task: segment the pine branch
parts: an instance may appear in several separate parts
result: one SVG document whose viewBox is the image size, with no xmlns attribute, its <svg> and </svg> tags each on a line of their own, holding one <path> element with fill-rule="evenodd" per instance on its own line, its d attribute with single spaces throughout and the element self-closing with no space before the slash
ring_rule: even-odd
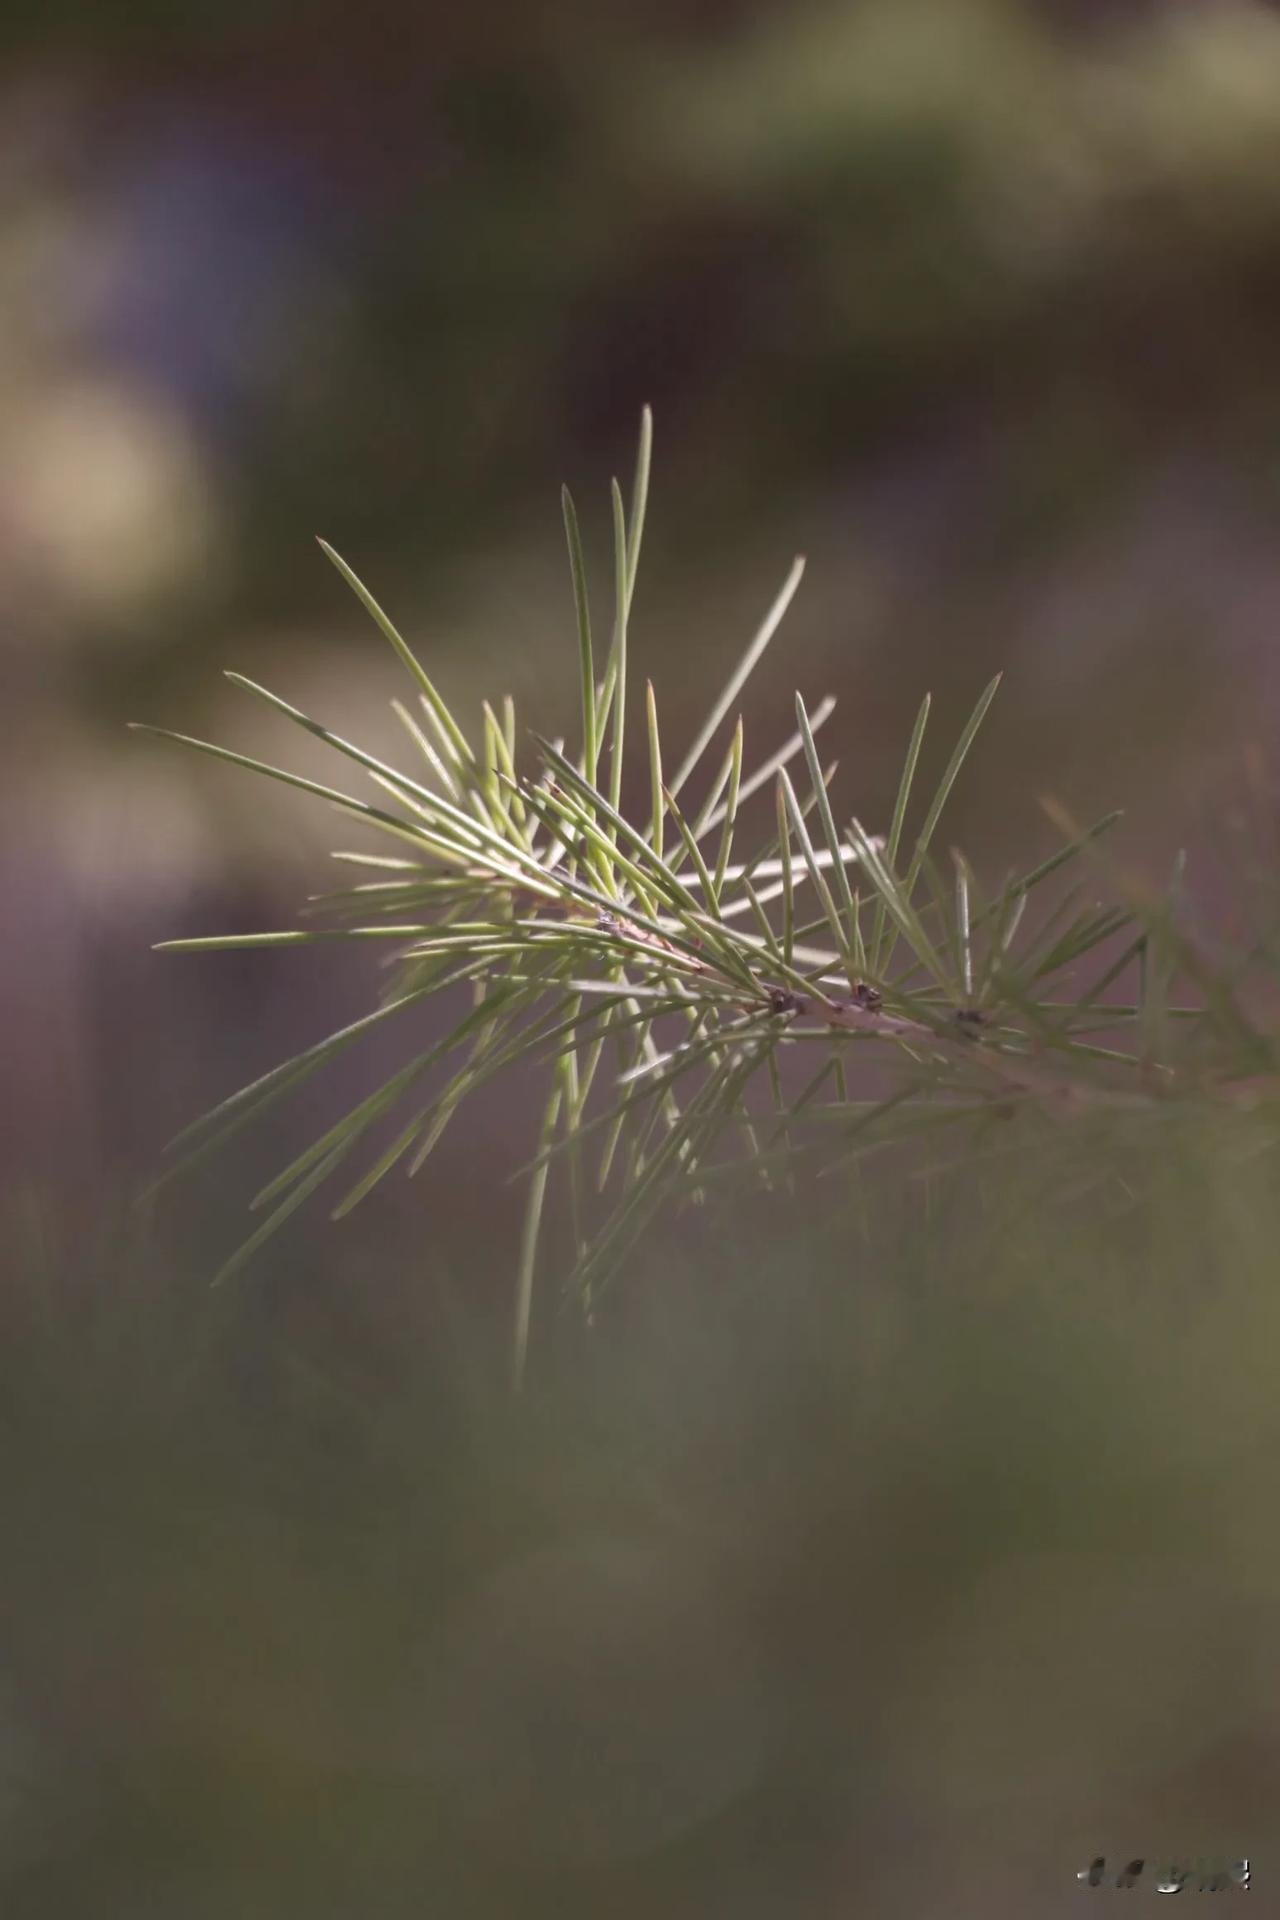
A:
<svg viewBox="0 0 1280 1920">
<path fill-rule="evenodd" d="M 539 1061 L 548 1075 L 518 1265 L 513 1366 L 521 1375 L 533 1325 L 536 1272 L 549 1263 L 563 1295 L 588 1310 L 630 1242 L 653 1213 L 724 1171 L 711 1155 L 728 1138 L 758 1167 L 814 1152 L 842 1158 L 997 1112 L 1067 1117 L 1095 1108 L 1131 1111 L 1190 1096 L 1256 1103 L 1276 1090 L 1276 1043 L 1248 1010 L 1239 971 L 1208 959 L 1184 926 L 1180 886 L 1153 897 L 1110 864 L 1104 846 L 1118 813 L 1084 830 L 1058 811 L 1063 846 L 1032 870 L 985 895 L 976 865 L 955 849 L 947 885 L 930 849 L 999 680 L 984 688 L 912 838 L 908 827 L 931 702 L 917 713 L 886 835 L 873 835 L 837 808 L 834 767 L 821 765 L 814 738 L 835 704 L 796 702 L 797 732 L 753 766 L 734 704 L 800 586 L 798 562 L 685 753 L 667 756 L 652 683 L 646 686 L 647 820 L 631 822 L 622 805 L 629 639 L 651 461 L 651 420 L 645 411 L 631 503 L 613 483 L 614 627 L 599 682 L 579 518 L 564 491 L 579 681 L 580 748 L 519 735 L 512 702 L 483 706 L 478 750 L 401 635 L 346 563 L 324 547 L 415 682 L 422 720 L 393 704 L 420 756 L 414 776 L 383 762 L 240 674 L 232 680 L 372 780 L 379 806 L 228 749 L 173 734 L 166 738 L 307 792 L 401 843 L 401 853 L 339 852 L 377 877 L 306 903 L 315 927 L 162 943 L 185 951 L 368 939 L 393 943 L 393 988 L 378 1009 L 291 1058 L 190 1128 L 175 1147 L 199 1159 L 382 1022 L 431 998 L 464 996 L 444 1039 L 407 1050 L 405 1064 L 262 1190 L 274 1210 L 223 1270 L 235 1271 L 297 1206 L 383 1124 L 396 1129 L 334 1209 L 344 1216 L 398 1163 L 416 1173 L 469 1095 L 520 1061 Z M 777 831 L 748 858 L 741 852 L 745 803 L 774 783 Z M 680 800 L 724 723 L 731 728 L 719 770 L 695 812 Z M 1105 902 L 1047 888 L 1075 864 L 1112 896 Z M 572 1225 L 565 1245 L 557 1211 L 561 1174 Z M 1174 1004 L 1179 979 L 1199 994 L 1195 1010 Z M 1027 911 L 1048 890 L 1048 914 Z M 862 1090 L 864 1061 L 878 1091 Z"/>
</svg>

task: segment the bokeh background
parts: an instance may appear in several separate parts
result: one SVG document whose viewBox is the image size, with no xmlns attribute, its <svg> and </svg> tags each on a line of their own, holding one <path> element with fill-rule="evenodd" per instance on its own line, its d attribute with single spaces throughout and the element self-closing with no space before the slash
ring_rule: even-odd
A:
<svg viewBox="0 0 1280 1920">
<path fill-rule="evenodd" d="M 393 749 L 397 665 L 311 541 L 323 533 L 375 588 L 463 715 L 509 689 L 530 726 L 559 732 L 574 706 L 572 615 L 556 489 L 574 485 L 601 598 L 608 592 L 608 477 L 629 472 L 640 405 L 655 407 L 658 456 L 632 644 L 674 738 L 691 730 L 799 550 L 807 581 L 746 709 L 758 750 L 788 732 L 791 689 L 836 693 L 842 794 L 871 826 L 885 813 L 918 697 L 931 687 L 945 736 L 999 666 L 1007 680 L 957 798 L 953 830 L 987 872 L 1051 845 L 1041 794 L 1086 813 L 1123 803 L 1126 859 L 1154 873 L 1189 842 L 1193 885 L 1217 912 L 1215 838 L 1242 764 L 1265 768 L 1280 692 L 1280 10 L 1256 0 L 584 0 L 467 5 L 10 0 L 0 17 L 0 770 L 7 1369 L 7 1675 L 0 1675 L 0 1853 L 14 1915 L 543 1911 L 845 1913 L 1057 1912 L 1092 1851 L 1261 1850 L 1277 1753 L 1276 1556 L 1262 1538 L 1277 1457 L 1267 1184 L 1247 1151 L 1222 1192 L 1183 1137 L 1141 1155 L 1134 1214 L 1037 1234 L 1039 1175 L 991 1200 L 986 1225 L 887 1205 L 873 1232 L 768 1222 L 748 1255 L 727 1224 L 652 1258 L 656 1305 L 590 1355 L 559 1356 L 532 1408 L 513 1415 L 494 1386 L 531 1111 L 519 1087 L 476 1102 L 414 1186 L 395 1180 L 339 1229 L 300 1219 L 231 1300 L 205 1294 L 256 1183 L 369 1084 L 358 1059 L 145 1217 L 129 1201 L 185 1120 L 365 1004 L 368 954 L 153 956 L 154 939 L 292 924 L 348 830 L 302 799 L 123 732 L 137 718 L 318 766 L 220 678 L 233 666 L 356 737 Z M 627 1789 L 591 1789 L 617 1740 Z"/>
</svg>

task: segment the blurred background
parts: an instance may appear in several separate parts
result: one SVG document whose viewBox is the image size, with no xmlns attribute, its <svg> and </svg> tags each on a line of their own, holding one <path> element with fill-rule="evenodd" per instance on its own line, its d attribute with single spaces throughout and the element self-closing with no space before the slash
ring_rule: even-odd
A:
<svg viewBox="0 0 1280 1920">
<path fill-rule="evenodd" d="M 375 965 L 365 951 L 157 957 L 153 940 L 290 925 L 351 831 L 311 802 L 123 731 L 142 718 L 319 773 L 323 765 L 220 678 L 234 667 L 376 750 L 395 751 L 396 662 L 312 542 L 325 535 L 372 585 L 462 715 L 509 690 L 529 726 L 565 730 L 575 703 L 572 613 L 556 489 L 573 484 L 602 606 L 609 588 L 608 478 L 629 475 L 640 405 L 656 409 L 655 481 L 631 643 L 674 739 L 690 734 L 799 550 L 807 581 L 746 706 L 757 755 L 788 733 L 791 690 L 836 694 L 841 797 L 872 827 L 886 814 L 919 695 L 935 692 L 939 757 L 993 670 L 1007 680 L 956 798 L 952 829 L 988 875 L 1051 846 L 1041 794 L 1086 814 L 1125 805 L 1125 857 L 1154 873 L 1189 842 L 1193 885 L 1216 911 L 1214 842 L 1241 764 L 1265 765 L 1280 698 L 1280 9 L 1257 0 L 473 0 L 471 5 L 10 0 L 0 16 L 0 859 L 5 889 L 3 1208 L 11 1267 L 4 1529 L 21 1575 L 4 1601 L 13 1672 L 0 1665 L 0 1853 L 14 1915 L 543 1911 L 927 1914 L 1056 1912 L 1095 1851 L 1259 1849 L 1276 1749 L 1276 1559 L 1254 1532 L 1277 1459 L 1265 1193 L 1246 1142 L 1224 1200 L 1185 1139 L 1143 1158 L 1134 1212 L 1033 1254 L 1036 1186 L 1005 1196 L 952 1274 L 956 1224 L 886 1207 L 871 1243 L 840 1228 L 803 1246 L 776 1220 L 750 1259 L 727 1232 L 652 1257 L 662 1307 L 550 1371 L 544 1400 L 516 1417 L 493 1390 L 532 1110 L 516 1086 L 462 1115 L 415 1186 L 396 1179 L 339 1229 L 301 1218 L 229 1300 L 206 1293 L 259 1181 L 374 1081 L 356 1057 L 144 1219 L 129 1203 L 178 1126 L 364 1006 Z M 643 1721 L 623 1818 L 587 1758 Z M 1250 1254 L 1205 1223 L 1248 1210 Z"/>
</svg>

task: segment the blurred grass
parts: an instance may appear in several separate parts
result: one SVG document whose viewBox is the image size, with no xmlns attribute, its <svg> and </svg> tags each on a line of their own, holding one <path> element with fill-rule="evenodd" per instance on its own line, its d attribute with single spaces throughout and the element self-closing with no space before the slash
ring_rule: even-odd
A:
<svg viewBox="0 0 1280 1920">
<path fill-rule="evenodd" d="M 1099 1852 L 1251 1852 L 1260 1884 L 1273 1834 L 1280 1553 L 1268 1520 L 1280 1441 L 1274 1156 L 1269 1127 L 1179 1115 L 1091 1138 L 1088 1123 L 1029 1155 L 934 1176 L 927 1211 L 895 1181 L 798 1221 L 766 1201 L 747 1219 L 720 1208 L 678 1239 L 656 1241 L 591 1344 L 545 1327 L 528 1396 L 513 1402 L 466 1274 L 431 1266 L 415 1299 L 349 1290 L 301 1322 L 257 1292 L 210 1297 L 121 1245 L 69 1264 L 32 1253 L 4 1300 L 0 1529 L 12 1549 L 4 1587 L 3 1889 L 5 1914 L 707 1913 L 955 1912 L 1066 1913 L 1078 1867 Z"/>
</svg>

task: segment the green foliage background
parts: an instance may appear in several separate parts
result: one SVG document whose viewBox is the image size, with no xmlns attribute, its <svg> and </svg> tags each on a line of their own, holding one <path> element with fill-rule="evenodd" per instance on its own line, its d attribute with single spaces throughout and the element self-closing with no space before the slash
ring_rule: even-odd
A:
<svg viewBox="0 0 1280 1920">
<path fill-rule="evenodd" d="M 7 1898 L 12 1912 L 388 1912 L 697 1914 L 731 1905 L 759 1915 L 869 1911 L 1068 1914 L 1081 1899 L 1074 1875 L 1096 1856 L 1251 1854 L 1259 1887 L 1275 1834 L 1272 1758 L 1279 1564 L 1268 1519 L 1276 1450 L 1274 1183 L 1265 1165 L 1184 1119 L 1156 1138 L 1083 1143 L 1070 1204 L 1059 1163 L 971 1166 L 935 1187 L 929 1219 L 892 1198 L 807 1232 L 781 1207 L 651 1250 L 589 1345 L 570 1345 L 513 1401 L 452 1275 L 432 1259 L 373 1340 L 367 1310 L 339 1297 L 273 1340 L 245 1294 L 175 1300 L 171 1278 L 107 1248 L 68 1277 L 34 1256 L 6 1306 L 4 1515 L 18 1554 L 5 1585 Z"/>
</svg>

